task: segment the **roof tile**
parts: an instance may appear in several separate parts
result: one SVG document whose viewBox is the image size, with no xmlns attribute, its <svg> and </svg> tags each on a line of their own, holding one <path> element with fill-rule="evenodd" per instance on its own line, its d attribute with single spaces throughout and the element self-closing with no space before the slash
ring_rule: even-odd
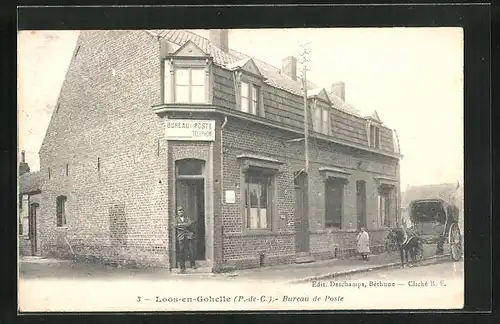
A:
<svg viewBox="0 0 500 324">
<path fill-rule="evenodd" d="M 260 60 L 234 50 L 230 49 L 228 53 L 210 43 L 208 39 L 187 30 L 148 30 L 153 33 L 163 38 L 168 41 L 180 46 L 190 40 L 203 50 L 212 56 L 215 64 L 226 69 L 226 65 L 242 60 L 251 58 L 255 63 L 261 72 L 266 78 L 266 83 L 271 86 L 291 93 L 299 96 L 303 96 L 302 85 L 302 79 L 293 80 L 286 76 L 281 74 L 280 69 Z M 342 100 L 341 98 L 337 97 L 331 100 L 335 108 L 357 115 L 356 109 Z M 312 82 L 308 81 L 308 89 L 312 90 L 319 87 Z M 331 96 L 335 96 L 326 91 Z"/>
<path fill-rule="evenodd" d="M 39 171 L 35 171 L 37 172 L 29 172 L 24 174 L 19 177 L 19 181 L 20 193 L 25 194 L 38 191 L 41 190 L 42 186 L 42 180 L 41 175 Z"/>
</svg>

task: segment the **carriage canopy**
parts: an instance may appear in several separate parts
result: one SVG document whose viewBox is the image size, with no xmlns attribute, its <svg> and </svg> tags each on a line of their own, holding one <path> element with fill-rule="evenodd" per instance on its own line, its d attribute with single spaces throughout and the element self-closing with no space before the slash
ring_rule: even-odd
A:
<svg viewBox="0 0 500 324">
<path fill-rule="evenodd" d="M 415 224 L 424 223 L 430 222 L 440 224 L 444 224 L 448 222 L 458 222 L 458 217 L 459 211 L 458 207 L 445 201 L 442 199 L 419 199 L 411 202 L 409 207 L 409 211 L 411 222 Z"/>
</svg>

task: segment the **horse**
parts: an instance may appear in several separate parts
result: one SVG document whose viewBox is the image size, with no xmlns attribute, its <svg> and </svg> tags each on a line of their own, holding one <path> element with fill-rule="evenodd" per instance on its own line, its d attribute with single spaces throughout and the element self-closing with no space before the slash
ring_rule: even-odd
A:
<svg viewBox="0 0 500 324">
<path fill-rule="evenodd" d="M 386 242 L 386 250 L 400 250 L 401 262 L 402 267 L 406 266 L 405 265 L 405 258 L 410 267 L 411 263 L 418 261 L 417 255 L 423 252 L 422 243 L 419 237 L 415 236 L 411 236 L 406 239 L 404 230 L 399 227 L 390 230 L 387 237 Z M 412 261 L 410 263 L 410 256 Z"/>
</svg>

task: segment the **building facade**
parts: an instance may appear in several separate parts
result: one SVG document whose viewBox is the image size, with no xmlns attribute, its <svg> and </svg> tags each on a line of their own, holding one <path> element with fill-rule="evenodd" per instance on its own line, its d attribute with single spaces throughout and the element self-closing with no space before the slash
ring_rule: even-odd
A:
<svg viewBox="0 0 500 324">
<path fill-rule="evenodd" d="M 40 242 L 39 238 L 40 232 L 40 226 L 37 224 L 40 217 L 41 193 L 42 184 L 39 172 L 25 172 L 19 176 L 19 189 L 20 196 L 19 209 L 19 228 L 18 232 L 19 254 L 22 256 L 35 256 L 40 255 Z"/>
<path fill-rule="evenodd" d="M 354 249 L 356 232 L 362 225 L 369 229 L 374 250 L 381 245 L 389 227 L 396 223 L 400 204 L 399 171 L 400 152 L 395 133 L 384 125 L 376 113 L 369 117 L 358 116 L 345 101 L 345 85 L 336 82 L 330 89 L 322 89 L 311 83 L 307 85 L 309 169 L 305 173 L 304 126 L 304 96 L 301 89 L 302 81 L 297 75 L 297 59 L 292 57 L 283 58 L 283 66 L 278 68 L 229 49 L 227 30 L 211 30 L 209 40 L 180 29 L 150 31 L 84 31 L 80 34 L 55 110 L 40 151 L 41 173 L 46 182 L 42 193 L 41 250 L 43 254 L 104 260 L 119 263 L 131 263 L 176 268 L 176 250 L 174 219 L 176 207 L 181 205 L 196 222 L 196 257 L 201 266 L 219 271 L 297 262 L 301 259 L 323 259 L 343 256 Z"/>
</svg>

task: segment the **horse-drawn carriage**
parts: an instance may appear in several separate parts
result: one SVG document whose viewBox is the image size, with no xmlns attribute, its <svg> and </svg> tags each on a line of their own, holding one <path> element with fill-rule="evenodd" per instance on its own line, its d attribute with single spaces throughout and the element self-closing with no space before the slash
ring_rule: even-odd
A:
<svg viewBox="0 0 500 324">
<path fill-rule="evenodd" d="M 447 202 L 442 199 L 419 199 L 411 201 L 407 210 L 402 212 L 407 212 L 406 223 L 405 225 L 392 229 L 387 237 L 389 245 L 394 249 L 396 247 L 400 250 L 402 265 L 404 265 L 404 257 L 408 262 L 410 258 L 414 261 L 419 261 L 423 259 L 424 248 L 424 244 L 436 244 L 436 255 L 444 254 L 444 246 L 447 242 L 447 250 L 450 254 L 453 261 L 457 261 L 461 259 L 462 255 L 462 238 L 458 223 L 459 223 L 459 208 L 453 204 Z"/>
</svg>

